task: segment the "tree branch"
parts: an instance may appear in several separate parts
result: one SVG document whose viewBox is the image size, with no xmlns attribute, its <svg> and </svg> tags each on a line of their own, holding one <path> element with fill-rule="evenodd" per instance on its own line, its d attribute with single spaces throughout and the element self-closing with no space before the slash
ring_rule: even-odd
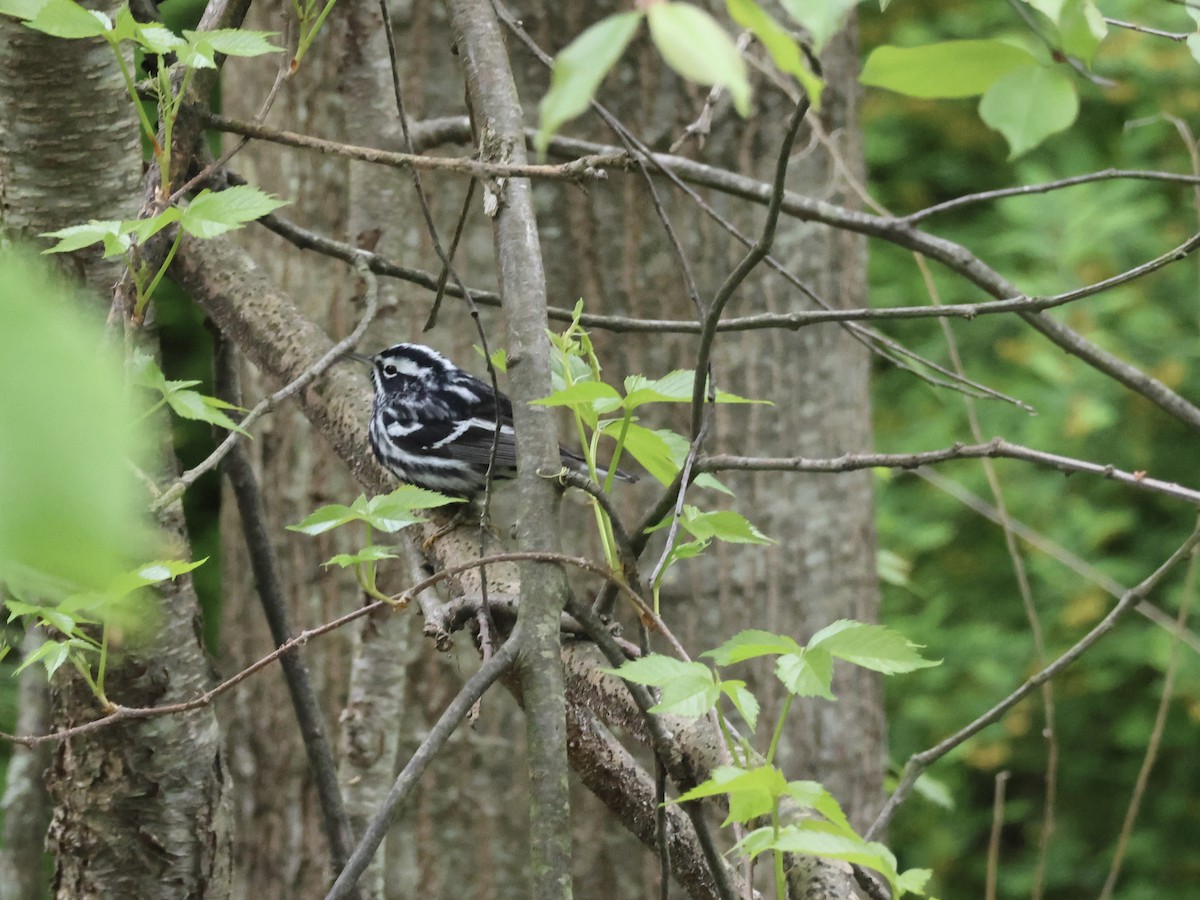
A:
<svg viewBox="0 0 1200 900">
<path fill-rule="evenodd" d="M 749 471 L 842 472 L 868 468 L 895 468 L 908 469 L 949 460 L 999 457 L 1023 460 L 1050 467 L 1066 473 L 1082 472 L 1114 480 L 1139 489 L 1161 494 L 1196 505 L 1200 505 L 1200 490 L 1148 477 L 1142 472 L 1129 472 L 1115 467 L 1035 450 L 997 438 L 987 443 L 971 445 L 956 444 L 944 449 L 908 454 L 848 454 L 832 459 L 742 457 L 727 455 L 716 455 L 702 458 L 697 470 L 708 472 L 732 470 Z"/>
</svg>

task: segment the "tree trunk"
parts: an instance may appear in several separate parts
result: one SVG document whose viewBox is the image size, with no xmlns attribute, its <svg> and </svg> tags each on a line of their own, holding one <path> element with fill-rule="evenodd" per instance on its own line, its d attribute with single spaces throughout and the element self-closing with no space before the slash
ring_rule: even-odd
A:
<svg viewBox="0 0 1200 900">
<path fill-rule="evenodd" d="M 723 477 L 738 494 L 733 504 L 780 544 L 766 549 L 713 546 L 709 559 L 685 562 L 666 590 L 665 617 L 696 653 L 746 627 L 765 627 L 802 638 L 838 617 L 873 619 L 876 605 L 870 475 L 841 476 L 753 475 Z M 527 838 L 524 740 L 510 700 L 489 694 L 476 730 L 458 735 L 431 768 L 385 849 L 387 895 L 527 897 Z M 830 453 L 870 448 L 866 354 L 835 325 L 800 332 L 725 334 L 717 341 L 716 378 L 722 389 L 774 400 L 774 407 L 720 407 L 708 448 L 765 454 Z M 581 295 L 589 311 L 683 317 L 695 316 L 638 174 L 615 174 L 584 189 L 540 184 L 536 192 L 552 304 L 568 307 Z M 402 762 L 476 662 L 466 641 L 448 658 L 411 639 L 412 610 L 367 628 L 358 648 L 333 635 L 304 649 L 324 677 L 331 718 L 347 692 L 355 692 L 342 720 L 343 782 L 359 823 L 386 780 L 394 735 Z M 273 674 L 239 698 L 234 730 L 243 826 L 260 837 L 240 855 L 238 882 L 245 891 L 272 896 L 313 896 L 322 889 L 324 855 L 315 818 L 307 792 L 303 758 Z M 252 144 L 233 164 L 249 180 L 297 202 L 283 214 L 319 232 L 352 242 L 380 240 L 379 249 L 402 263 L 436 273 L 439 268 L 407 175 L 264 144 Z M 399 150 L 390 79 L 371 1 L 336 7 L 296 80 L 281 94 L 268 125 Z M 300 627 L 331 617 L 359 602 L 343 578 L 318 576 L 317 564 L 343 547 L 282 531 L 322 502 L 346 502 L 357 492 L 298 415 L 280 409 L 254 446 L 270 496 L 268 505 Z M 838 671 L 838 703 L 794 708 L 783 760 L 788 777 L 824 780 L 861 825 L 881 800 L 883 721 L 875 679 Z M 464 113 L 461 61 L 453 55 L 442 4 L 418 0 L 393 6 L 405 104 L 412 121 Z M 855 117 L 853 41 L 842 38 L 825 55 L 830 86 L 819 122 L 828 146 L 807 131 L 792 162 L 789 188 L 845 202 L 850 192 L 843 173 L 862 173 Z M 678 82 L 644 40 L 638 40 L 599 94 L 649 143 L 660 146 L 696 116 L 707 92 Z M 573 797 L 576 897 L 642 897 L 656 860 L 617 828 L 594 798 Z M 337 266 L 252 230 L 238 237 L 307 311 L 336 338 L 353 326 L 352 283 Z M 785 220 L 775 251 L 780 259 L 834 306 L 862 303 L 866 263 L 861 239 Z M 478 372 L 475 331 L 462 301 L 446 297 L 435 330 L 420 333 L 432 299 L 426 291 L 384 280 L 384 309 L 363 348 L 369 352 L 398 340 L 425 340 Z M 743 122 L 718 103 L 715 131 L 701 156 L 769 180 L 789 102 L 762 83 L 755 117 Z M 655 180 L 707 299 L 744 251 L 661 179 Z M 654 376 L 693 364 L 695 337 L 616 338 L 596 333 L 610 382 L 636 371 Z M 606 10 L 605 4 L 525 3 L 517 12 L 542 45 L 552 52 Z M 454 265 L 469 285 L 495 284 L 488 225 L 477 192 Z M 255 609 L 227 607 L 223 666 L 231 671 L 270 649 Z M 743 287 L 730 312 L 806 309 L 808 301 L 777 277 L 761 271 Z M 461 178 L 426 172 L 422 177 L 444 245 L 448 244 L 467 188 Z M 227 102 L 230 116 L 250 118 L 274 75 L 269 63 L 236 60 L 242 89 Z M 510 39 L 522 101 L 532 110 L 546 87 L 547 73 Z M 226 528 L 225 596 L 246 596 L 250 579 L 233 528 Z M 581 549 L 590 543 L 591 514 L 566 502 L 562 519 L 563 547 Z M 706 199 L 755 238 L 762 213 L 715 194 Z M 630 520 L 642 511 L 654 486 L 622 489 L 617 502 Z M 378 692 L 402 685 L 395 664 L 412 656 L 405 705 Z M 481 318 L 494 349 L 503 332 L 496 313 L 483 308 Z M 395 640 L 388 669 L 375 670 L 363 653 L 371 641 L 384 658 Z M 568 131 L 613 143 L 613 137 L 584 119 Z M 762 677 L 766 722 L 781 700 Z M 351 668 L 374 677 L 351 688 L 344 679 Z M 649 412 L 656 427 L 671 410 Z M 716 503 L 696 490 L 688 502 Z M 379 872 L 363 884 L 377 893 Z M 323 88 L 338 83 L 340 103 Z M 669 423 L 686 431 L 685 416 Z"/>
</svg>

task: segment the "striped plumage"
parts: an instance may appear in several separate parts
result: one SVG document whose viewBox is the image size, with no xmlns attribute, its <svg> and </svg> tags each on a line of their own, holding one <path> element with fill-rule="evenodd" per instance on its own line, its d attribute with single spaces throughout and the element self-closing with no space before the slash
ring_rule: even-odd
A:
<svg viewBox="0 0 1200 900">
<path fill-rule="evenodd" d="M 427 489 L 469 499 L 483 492 L 498 421 L 499 433 L 495 456 L 494 479 L 508 479 L 516 476 L 516 452 L 511 400 L 502 393 L 494 394 L 492 386 L 462 370 L 430 347 L 413 343 L 399 343 L 369 358 L 375 390 L 369 437 L 374 452 L 384 467 L 402 480 Z M 560 447 L 563 465 L 576 471 L 587 472 L 582 458 Z M 622 480 L 634 480 L 625 473 L 617 471 Z"/>
</svg>

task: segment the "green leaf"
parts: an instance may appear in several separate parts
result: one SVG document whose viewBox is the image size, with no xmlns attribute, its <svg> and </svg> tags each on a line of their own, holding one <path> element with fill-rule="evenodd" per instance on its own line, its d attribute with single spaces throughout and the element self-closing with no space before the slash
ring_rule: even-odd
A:
<svg viewBox="0 0 1200 900">
<path fill-rule="evenodd" d="M 867 59 L 860 77 L 861 83 L 921 98 L 950 98 L 975 96 L 985 92 L 1004 76 L 1018 69 L 1037 64 L 1037 60 L 1027 51 L 1004 42 L 993 40 L 965 40 L 944 42 L 917 47 L 906 48 L 884 45 L 875 49 Z"/>
<path fill-rule="evenodd" d="M 551 407 L 591 405 L 600 400 L 612 401 L 611 409 L 619 406 L 621 399 L 616 389 L 606 383 L 593 381 L 581 381 L 553 392 L 550 396 L 532 401 L 532 404 Z"/>
<path fill-rule="evenodd" d="M 196 561 L 176 560 L 160 560 L 147 563 L 135 570 L 133 574 L 144 587 L 170 579 L 172 580 L 180 575 L 190 572 L 207 562 L 207 557 Z"/>
<path fill-rule="evenodd" d="M 182 215 L 180 223 L 187 232 L 199 238 L 210 238 L 224 233 L 263 216 L 291 202 L 281 201 L 255 188 L 243 185 L 215 193 L 207 189 L 203 190 L 190 203 Z"/>
<path fill-rule="evenodd" d="M 1040 143 L 1047 137 L 1070 126 L 1075 121 L 1079 108 L 1079 101 L 1072 79 L 1057 69 L 1036 65 L 1015 70 L 996 81 L 981 99 L 979 113 L 985 123 L 1003 134 L 1010 147 L 1010 159 L 1017 157 Z"/>
<path fill-rule="evenodd" d="M 652 380 L 640 375 L 632 375 L 626 378 L 624 383 L 626 394 L 624 408 L 631 411 L 648 402 L 691 402 L 695 377 L 694 370 L 675 370 L 660 378 Z M 716 403 L 752 403 L 769 404 L 769 401 L 747 399 L 730 393 L 718 390 L 716 394 Z"/>
<path fill-rule="evenodd" d="M 94 314 L 95 304 L 64 291 L 64 282 L 34 254 L 19 252 L 11 247 L 0 249 L 0 386 L 0 486 L 0 583 L 25 586 L 28 595 L 63 596 L 83 590 L 101 590 L 139 558 L 151 555 L 148 525 L 141 512 L 146 493 L 136 480 L 131 462 L 145 466 L 142 452 L 149 444 L 128 400 L 122 362 L 103 339 L 103 320 Z"/>
<path fill-rule="evenodd" d="M 775 65 L 782 71 L 792 75 L 801 84 L 810 100 L 814 111 L 819 111 L 824 82 L 812 72 L 795 39 L 753 0 L 726 0 L 726 7 L 732 19 L 740 26 L 751 31 L 769 53 Z M 810 10 L 824 9 L 837 3 L 805 3 L 804 7 Z"/>
<path fill-rule="evenodd" d="M 449 497 L 439 493 L 410 485 L 403 485 L 388 494 L 374 496 L 364 503 L 361 497 L 355 501 L 354 508 L 367 523 L 380 530 L 391 533 L 413 524 L 426 521 L 424 517 L 414 515 L 411 510 L 434 508 L 454 503 L 463 503 L 462 499 Z"/>
<path fill-rule="evenodd" d="M 793 19 L 809 31 L 813 39 L 814 51 L 819 53 L 828 41 L 843 28 L 851 10 L 857 5 L 858 0 L 821 0 L 817 3 L 810 0 L 780 0 L 781 4 Z"/>
<path fill-rule="evenodd" d="M 53 640 L 46 640 L 31 653 L 27 655 L 23 662 L 18 666 L 14 673 L 19 673 L 36 662 L 42 662 L 46 669 L 48 677 L 52 677 L 55 673 L 68 658 L 70 652 L 70 648 L 67 643 Z"/>
<path fill-rule="evenodd" d="M 666 443 L 675 466 L 675 472 L 681 470 L 686 460 L 690 447 L 690 442 L 682 435 L 668 429 L 660 429 L 655 432 Z M 716 490 L 729 496 L 734 496 L 733 492 L 712 475 L 708 473 L 703 473 L 695 478 L 694 485 Z"/>
<path fill-rule="evenodd" d="M 635 423 L 630 423 L 625 434 L 624 452 L 633 456 L 656 480 L 665 485 L 669 484 L 679 471 L 679 466 L 675 462 L 670 448 L 660 434 Z M 621 433 L 621 423 L 618 419 L 600 424 L 600 428 L 603 433 L 615 436 Z"/>
<path fill-rule="evenodd" d="M 696 717 L 706 714 L 716 702 L 720 693 L 711 670 L 704 664 L 692 661 L 684 661 L 659 654 L 650 655 L 627 662 L 617 669 L 606 669 L 602 670 L 628 681 L 658 687 L 661 692 L 660 702 L 651 708 L 652 712 L 667 712 L 688 717 Z"/>
<path fill-rule="evenodd" d="M 717 665 L 724 666 L 768 655 L 802 653 L 803 649 L 795 640 L 790 637 L 763 630 L 747 629 L 738 633 L 718 647 L 700 654 L 704 657 L 712 658 Z"/>
<path fill-rule="evenodd" d="M 7 15 L 22 20 L 33 19 L 46 3 L 46 0 L 0 0 L 0 15 Z"/>
<path fill-rule="evenodd" d="M 868 624 L 849 620 L 839 620 L 817 632 L 809 642 L 808 647 L 810 651 L 820 648 L 834 656 L 868 669 L 886 674 L 896 674 L 939 665 L 940 661 L 926 660 L 919 655 L 919 647 L 901 635 L 881 625 Z"/>
<path fill-rule="evenodd" d="M 539 105 L 539 129 L 535 138 L 535 147 L 539 155 L 544 155 L 550 139 L 563 124 L 586 110 L 602 80 L 626 49 L 644 16 L 640 11 L 630 11 L 609 16 L 592 25 L 577 37 L 555 57 L 552 68 L 550 88 Z"/>
<path fill-rule="evenodd" d="M 760 705 L 755 696 L 745 687 L 745 682 L 738 680 L 721 680 L 718 685 L 721 692 L 728 697 L 730 701 L 746 723 L 751 733 L 756 730 L 758 717 L 760 710 Z"/>
<path fill-rule="evenodd" d="M 164 26 L 154 23 L 138 24 L 132 38 L 147 52 L 157 55 L 165 55 L 178 50 L 186 44 L 184 40 Z"/>
<path fill-rule="evenodd" d="M 800 823 L 792 823 L 781 828 L 772 849 L 784 852 L 840 859 L 874 869 L 884 875 L 890 884 L 894 885 L 896 876 L 894 856 L 881 844 L 865 841 L 860 837 L 834 831 L 827 824 L 817 821 L 807 821 Z"/>
<path fill-rule="evenodd" d="M 1057 23 L 1066 0 L 1024 0 L 1028 5 L 1042 13 L 1053 22 Z"/>
<path fill-rule="evenodd" d="M 704 85 L 719 85 L 727 89 L 737 112 L 745 118 L 750 110 L 751 89 L 744 63 L 733 40 L 709 13 L 692 4 L 679 2 L 661 2 L 650 5 L 646 12 L 652 40 L 662 54 L 665 62 L 685 79 Z"/>
<path fill-rule="evenodd" d="M 774 766 L 765 765 L 752 769 L 745 769 L 735 766 L 719 766 L 713 769 L 711 778 L 677 798 L 682 802 L 709 796 L 724 794 L 728 796 L 729 813 L 722 825 L 728 825 L 733 822 L 745 823 L 770 813 L 779 797 L 787 791 L 787 784 L 781 772 Z"/>
<path fill-rule="evenodd" d="M 775 669 L 776 675 L 788 690 L 796 696 L 813 696 L 831 700 L 837 699 L 831 692 L 832 672 L 832 654 L 821 648 L 809 648 L 797 653 L 783 655 L 777 660 Z"/>
<path fill-rule="evenodd" d="M 323 567 L 338 566 L 345 568 L 369 562 L 376 562 L 387 559 L 399 558 L 393 549 L 385 546 L 377 545 L 368 545 L 356 553 L 352 554 L 337 554 L 324 563 Z"/>
<path fill-rule="evenodd" d="M 113 29 L 113 21 L 105 14 L 97 10 L 88 10 L 71 0 L 46 0 L 37 12 L 27 23 L 29 28 L 60 38 L 81 38 L 103 36 Z"/>
<path fill-rule="evenodd" d="M 913 868 L 899 874 L 895 883 L 901 891 L 914 893 L 923 895 L 928 882 L 932 876 L 932 870 Z"/>
<path fill-rule="evenodd" d="M 739 513 L 729 510 L 702 512 L 695 507 L 685 505 L 681 525 L 695 537 L 701 539 L 715 539 L 730 543 L 761 544 L 773 544 L 778 543 L 763 534 Z"/>
<path fill-rule="evenodd" d="M 103 243 L 105 248 L 104 254 L 106 258 L 124 253 L 131 243 L 122 222 L 114 220 L 92 220 L 85 224 L 71 226 L 51 232 L 43 233 L 42 237 L 58 238 L 57 243 L 43 252 L 47 254 L 72 252 L 96 243 Z"/>
<path fill-rule="evenodd" d="M 212 51 L 230 56 L 250 57 L 272 53 L 281 52 L 282 48 L 272 44 L 269 39 L 277 33 L 236 29 L 217 29 L 199 32 L 184 30 L 183 35 L 188 44 L 206 54 Z"/>
<path fill-rule="evenodd" d="M 932 803 L 946 810 L 953 810 L 955 806 L 953 794 L 945 781 L 931 776 L 926 772 L 919 776 L 913 786 L 915 793 Z"/>
<path fill-rule="evenodd" d="M 126 233 L 132 234 L 138 241 L 143 243 L 160 230 L 180 220 L 183 214 L 179 208 L 173 206 L 165 209 L 154 217 L 142 219 L 127 220 L 121 223 L 121 230 Z"/>
<path fill-rule="evenodd" d="M 248 436 L 250 435 L 221 410 L 239 408 L 217 398 L 201 394 L 195 391 L 174 388 L 164 396 L 171 409 L 183 418 L 208 422 L 217 426 Z"/>
<path fill-rule="evenodd" d="M 1066 53 L 1090 65 L 1099 46 L 1107 35 L 1107 23 L 1093 0 L 1066 0 L 1056 22 L 1060 37 L 1060 47 Z"/>
<path fill-rule="evenodd" d="M 362 516 L 355 509 L 339 504 L 330 504 L 317 509 L 298 524 L 285 526 L 287 529 L 314 536 L 324 533 L 349 522 L 362 520 Z"/>
</svg>

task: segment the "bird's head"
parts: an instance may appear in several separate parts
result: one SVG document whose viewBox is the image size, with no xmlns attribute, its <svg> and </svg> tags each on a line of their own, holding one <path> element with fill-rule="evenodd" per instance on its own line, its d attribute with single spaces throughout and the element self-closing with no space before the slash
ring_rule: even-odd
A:
<svg viewBox="0 0 1200 900">
<path fill-rule="evenodd" d="M 431 387 L 446 377 L 453 367 L 446 358 L 436 351 L 424 345 L 412 343 L 398 343 L 370 357 L 354 354 L 348 356 L 372 366 L 372 378 L 376 393 L 385 395 L 410 392 L 419 387 Z"/>
</svg>

